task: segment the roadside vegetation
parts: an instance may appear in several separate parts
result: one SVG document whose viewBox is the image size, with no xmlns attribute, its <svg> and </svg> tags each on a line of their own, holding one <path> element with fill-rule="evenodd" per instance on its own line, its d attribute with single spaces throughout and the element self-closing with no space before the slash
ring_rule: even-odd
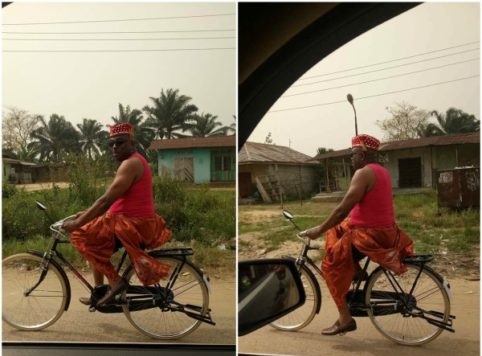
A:
<svg viewBox="0 0 482 356">
<path fill-rule="evenodd" d="M 165 247 L 193 247 L 194 252 L 193 260 L 204 268 L 226 268 L 234 271 L 235 255 L 235 189 L 213 190 L 206 186 L 195 187 L 167 178 L 155 177 L 153 181 L 156 212 L 164 217 L 173 233 L 173 238 Z M 35 201 L 41 201 L 48 209 L 48 214 L 55 221 L 87 208 L 104 192 L 112 177 L 105 177 L 106 166 L 102 164 L 93 164 L 84 159 L 79 159 L 69 169 L 70 187 L 62 189 L 54 185 L 53 189 L 29 192 L 9 184 L 4 183 L 2 191 L 2 249 L 3 257 L 29 249 L 45 250 L 50 240 L 49 221 L 44 212 L 36 208 Z M 85 263 L 82 258 L 71 245 L 67 244 L 59 248 L 68 259 L 78 265 Z"/>
<path fill-rule="evenodd" d="M 469 210 L 458 212 L 438 209 L 436 192 L 408 195 L 397 195 L 394 200 L 397 224 L 412 237 L 415 242 L 416 252 L 420 254 L 428 253 L 432 254 L 463 253 L 479 249 L 480 223 L 480 216 L 479 211 Z M 295 230 L 291 223 L 282 217 L 282 209 L 280 205 L 272 204 L 270 205 L 247 205 L 239 207 L 239 240 L 240 248 L 246 248 L 248 243 L 243 235 L 255 234 L 257 240 L 261 242 L 269 252 L 280 248 L 282 244 L 288 241 L 296 241 Z M 295 221 L 301 229 L 308 228 L 320 223 L 329 214 L 336 203 L 304 202 L 301 205 L 299 201 L 285 203 L 283 208 L 295 215 Z"/>
</svg>

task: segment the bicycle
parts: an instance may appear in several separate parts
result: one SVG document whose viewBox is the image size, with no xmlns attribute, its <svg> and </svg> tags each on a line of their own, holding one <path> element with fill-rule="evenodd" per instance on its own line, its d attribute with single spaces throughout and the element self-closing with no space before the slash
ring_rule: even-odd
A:
<svg viewBox="0 0 482 356">
<path fill-rule="evenodd" d="M 32 250 L 7 257 L 2 261 L 3 292 L 3 319 L 6 323 L 19 330 L 42 330 L 54 324 L 69 307 L 71 299 L 71 288 L 69 278 L 65 270 L 66 266 L 90 292 L 92 303 L 89 308 L 89 312 L 114 313 L 124 313 L 129 322 L 143 334 L 156 339 L 174 339 L 182 337 L 194 331 L 202 322 L 214 325 L 209 307 L 209 278 L 194 264 L 187 258 L 193 254 L 192 248 L 177 248 L 153 250 L 148 253 L 160 262 L 171 265 L 169 276 L 159 284 L 145 286 L 139 281 L 132 265 L 126 262 L 127 251 L 124 251 L 116 268 L 129 282 L 129 288 L 115 297 L 115 301 L 107 305 L 97 306 L 96 302 L 109 290 L 107 285 L 93 287 L 65 257 L 57 249 L 59 244 L 70 243 L 68 237 L 61 228 L 62 224 L 75 216 L 69 216 L 50 225 L 51 241 L 47 250 L 43 252 Z M 45 212 L 51 221 L 46 207 L 41 202 L 36 202 L 37 207 Z"/>
<path fill-rule="evenodd" d="M 444 278 L 427 265 L 433 258 L 431 255 L 415 255 L 404 258 L 404 262 L 409 270 L 399 276 L 379 265 L 369 275 L 368 268 L 371 261 L 367 256 L 362 271 L 354 280 L 346 297 L 352 316 L 357 317 L 369 317 L 371 321 L 379 332 L 388 339 L 403 345 L 420 345 L 430 342 L 440 335 L 443 330 L 454 332 L 452 325 L 455 316 L 450 314 L 450 286 Z M 304 305 L 282 318 L 270 323 L 274 328 L 285 331 L 297 331 L 307 326 L 320 311 L 322 298 L 320 285 L 313 271 L 322 277 L 322 271 L 307 254 L 310 251 L 319 249 L 310 245 L 311 239 L 307 238 L 294 221 L 294 215 L 284 210 L 283 214 L 298 230 L 297 237 L 302 241 L 303 245 L 300 255 L 296 259 L 285 255 L 285 258 L 296 260 L 306 294 L 306 301 Z"/>
</svg>

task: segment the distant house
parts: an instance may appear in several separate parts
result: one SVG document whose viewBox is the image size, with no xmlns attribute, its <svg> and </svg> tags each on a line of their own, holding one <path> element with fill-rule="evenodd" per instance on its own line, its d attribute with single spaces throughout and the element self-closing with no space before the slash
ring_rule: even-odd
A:
<svg viewBox="0 0 482 356">
<path fill-rule="evenodd" d="M 253 194 L 261 194 L 264 201 L 283 199 L 283 196 L 299 198 L 300 197 L 306 197 L 316 190 L 317 184 L 316 172 L 315 167 L 318 166 L 318 162 L 310 161 L 311 157 L 287 147 L 270 144 L 265 144 L 250 142 L 246 142 L 240 151 L 238 157 L 238 189 L 240 198 L 247 198 L 253 196 Z M 267 195 L 263 196 L 263 189 Z"/>
<path fill-rule="evenodd" d="M 194 137 L 171 139 L 154 140 L 149 149 L 157 151 L 158 163 L 158 173 L 160 176 L 169 175 L 180 180 L 199 184 L 229 182 L 235 182 L 236 162 L 236 140 L 234 135 L 228 136 Z"/>
<path fill-rule="evenodd" d="M 3 171 L 2 173 L 4 182 L 8 182 L 14 184 L 26 184 L 43 182 L 63 180 L 66 178 L 67 174 L 65 168 L 65 164 L 42 164 L 23 161 L 4 155 L 2 157 L 2 163 Z"/>
<path fill-rule="evenodd" d="M 2 157 L 3 171 L 3 181 L 8 182 L 14 184 L 18 184 L 31 183 L 36 181 L 36 178 L 39 167 L 37 164 L 31 162 L 27 162 L 7 157 Z"/>
<path fill-rule="evenodd" d="M 480 167 L 480 132 L 463 134 L 438 136 L 381 143 L 379 151 L 379 160 L 390 172 L 392 179 L 393 188 L 410 188 L 437 187 L 437 172 L 441 170 L 453 169 L 457 167 Z M 314 159 L 318 161 L 327 168 L 327 176 L 323 178 L 329 182 L 324 185 L 330 187 L 330 190 L 346 190 L 352 175 L 350 156 L 351 149 L 345 149 L 317 155 Z"/>
</svg>

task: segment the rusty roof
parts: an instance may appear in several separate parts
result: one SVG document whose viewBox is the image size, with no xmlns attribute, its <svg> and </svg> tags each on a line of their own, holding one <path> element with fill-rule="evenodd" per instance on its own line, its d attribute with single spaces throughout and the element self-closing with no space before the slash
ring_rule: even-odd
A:
<svg viewBox="0 0 482 356">
<path fill-rule="evenodd" d="M 318 164 L 318 162 L 307 162 L 313 159 L 311 157 L 288 147 L 271 144 L 266 144 L 251 142 L 246 142 L 241 149 L 238 156 L 238 162 L 241 166 L 242 164 L 263 163 L 270 163 L 293 164 Z"/>
<path fill-rule="evenodd" d="M 150 147 L 151 150 L 157 150 L 180 149 L 200 148 L 213 147 L 236 147 L 236 140 L 235 135 L 230 135 L 228 136 L 222 136 L 200 137 L 191 137 L 172 139 L 153 140 Z"/>
<path fill-rule="evenodd" d="M 426 137 L 422 138 L 405 140 L 399 141 L 394 141 L 383 143 L 380 148 L 381 151 L 387 151 L 420 147 L 431 146 L 442 146 L 458 144 L 478 144 L 480 141 L 480 132 L 472 132 L 474 133 L 469 133 L 453 135 L 449 135 Z"/>
<path fill-rule="evenodd" d="M 414 139 L 395 141 L 385 142 L 381 143 L 379 151 L 389 151 L 398 150 L 421 147 L 440 146 L 460 144 L 480 144 L 480 132 L 475 132 L 473 133 L 468 133 L 452 135 L 434 136 Z M 317 155 L 312 159 L 316 160 L 348 156 L 350 155 L 352 149 L 348 148 L 346 149 L 329 152 Z"/>
</svg>

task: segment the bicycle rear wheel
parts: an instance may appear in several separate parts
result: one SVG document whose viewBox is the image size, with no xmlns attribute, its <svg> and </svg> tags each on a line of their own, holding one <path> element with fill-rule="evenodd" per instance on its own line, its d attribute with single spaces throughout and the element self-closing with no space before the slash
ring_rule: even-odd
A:
<svg viewBox="0 0 482 356">
<path fill-rule="evenodd" d="M 270 325 L 274 328 L 285 331 L 296 331 L 301 329 L 308 325 L 312 321 L 316 314 L 318 309 L 318 306 L 321 302 L 321 294 L 318 292 L 319 286 L 315 276 L 313 274 L 307 267 L 303 265 L 300 271 L 301 279 L 306 295 L 306 300 L 304 304 L 290 313 L 274 321 Z"/>
<path fill-rule="evenodd" d="M 175 308 L 184 308 L 188 311 L 193 311 L 192 306 L 196 306 L 196 313 L 203 315 L 208 314 L 209 296 L 207 286 L 200 271 L 192 263 L 187 260 L 183 262 L 181 258 L 162 256 L 157 256 L 156 260 L 171 266 L 170 274 L 165 281 L 161 280 L 162 287 L 150 286 L 144 287 L 132 268 L 126 276 L 131 286 L 136 286 L 136 293 L 131 295 L 128 291 L 124 292 L 122 298 L 128 300 L 142 295 L 142 300 L 156 303 L 155 298 L 159 298 L 159 293 L 167 292 L 173 300 L 166 308 L 156 307 L 142 310 L 138 310 L 129 303 L 123 306 L 125 315 L 132 325 L 145 335 L 159 339 L 174 339 L 182 337 L 192 332 L 200 325 L 201 321 L 188 316 Z M 170 286 L 167 290 L 164 286 Z"/>
<path fill-rule="evenodd" d="M 369 305 L 368 314 L 375 327 L 387 338 L 397 343 L 405 345 L 421 345 L 429 342 L 437 337 L 444 329 L 431 324 L 420 316 L 426 314 L 433 319 L 436 312 L 436 319 L 446 323 L 450 315 L 450 301 L 447 292 L 439 278 L 427 267 L 423 268 L 414 289 L 414 284 L 421 267 L 414 264 L 407 264 L 408 271 L 400 275 L 395 275 L 391 272 L 380 268 L 376 270 L 368 282 L 365 294 L 365 301 Z M 404 292 L 395 293 L 393 284 L 395 280 Z"/>
<path fill-rule="evenodd" d="M 67 300 L 67 289 L 65 281 L 61 273 L 54 265 L 50 264 L 43 280 L 27 296 L 27 291 L 36 285 L 40 280 L 43 269 L 43 261 L 42 257 L 26 253 L 22 253 L 7 257 L 2 262 L 2 319 L 11 326 L 20 330 L 40 330 L 46 328 L 56 322 L 64 311 Z"/>
</svg>

